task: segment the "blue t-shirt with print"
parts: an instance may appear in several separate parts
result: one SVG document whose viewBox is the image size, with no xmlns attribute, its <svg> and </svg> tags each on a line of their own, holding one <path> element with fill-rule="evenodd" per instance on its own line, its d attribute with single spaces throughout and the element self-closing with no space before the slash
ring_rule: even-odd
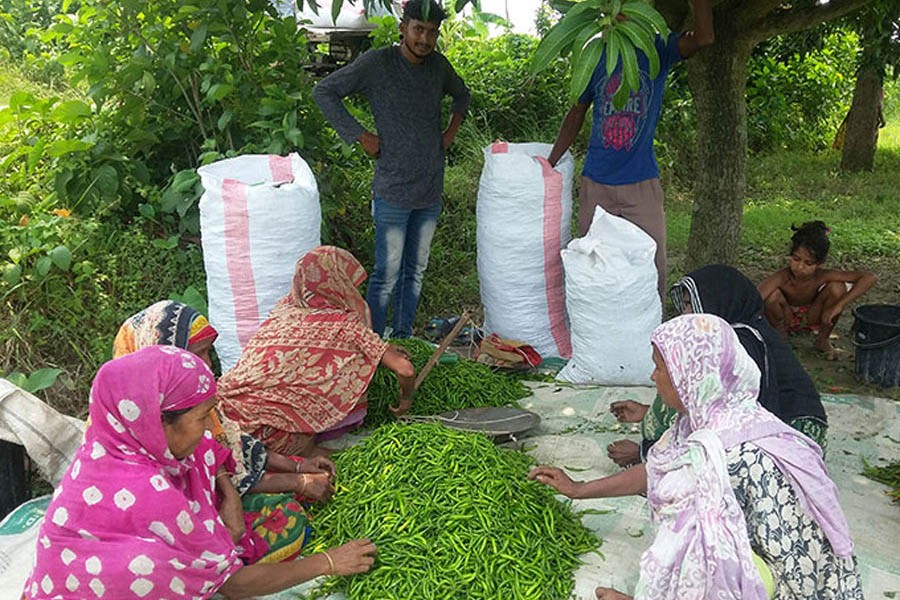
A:
<svg viewBox="0 0 900 600">
<path fill-rule="evenodd" d="M 593 127 L 582 174 L 599 183 L 609 185 L 625 185 L 658 177 L 659 173 L 653 146 L 655 132 L 659 119 L 665 84 L 670 67 L 682 59 L 678 49 L 680 34 L 671 33 L 664 45 L 662 36 L 657 36 L 656 45 L 660 58 L 660 69 L 656 78 L 650 80 L 648 59 L 642 51 L 636 50 L 640 77 L 640 89 L 631 94 L 622 110 L 618 111 L 613 107 L 613 96 L 620 82 L 622 65 L 621 58 L 612 75 L 607 77 L 605 49 L 587 87 L 579 99 L 579 103 L 586 104 L 593 102 Z"/>
</svg>

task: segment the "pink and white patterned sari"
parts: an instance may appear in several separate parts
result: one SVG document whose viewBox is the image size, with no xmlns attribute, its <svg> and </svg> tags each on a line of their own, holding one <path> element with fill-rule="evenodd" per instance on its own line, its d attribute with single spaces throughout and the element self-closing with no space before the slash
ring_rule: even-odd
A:
<svg viewBox="0 0 900 600">
<path fill-rule="evenodd" d="M 35 567 L 24 589 L 28 600 L 83 598 L 210 598 L 241 565 L 233 542 L 213 503 L 215 466 L 222 458 L 208 432 L 192 455 L 179 460 L 170 453 L 161 420 L 161 412 L 188 409 L 215 396 L 215 377 L 201 360 L 185 350 L 169 346 L 152 346 L 102 365 L 93 383 L 90 407 L 92 426 L 50 503 L 39 535 Z"/>
</svg>

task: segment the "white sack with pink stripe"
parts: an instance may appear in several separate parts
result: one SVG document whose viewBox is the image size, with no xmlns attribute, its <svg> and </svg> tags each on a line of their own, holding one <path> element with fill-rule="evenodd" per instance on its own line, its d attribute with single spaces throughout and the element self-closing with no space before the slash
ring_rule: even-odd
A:
<svg viewBox="0 0 900 600">
<path fill-rule="evenodd" d="M 542 357 L 569 357 L 571 350 L 565 307 L 564 280 L 560 253 L 571 237 L 574 161 L 569 153 L 564 154 L 554 170 L 546 160 L 552 147 L 548 143 L 511 144 L 498 142 L 484 148 L 485 161 L 477 199 L 477 262 L 486 333 L 496 333 L 502 337 L 524 341 L 534 347 Z"/>
<path fill-rule="evenodd" d="M 201 233 L 209 299 L 209 320 L 219 333 L 215 346 L 224 373 L 235 364 L 243 348 L 265 319 L 277 300 L 289 293 L 295 262 L 308 251 L 320 245 L 321 210 L 315 177 L 306 162 L 296 152 L 285 157 L 273 155 L 247 155 L 220 161 L 198 169 L 204 189 L 200 202 Z"/>
</svg>

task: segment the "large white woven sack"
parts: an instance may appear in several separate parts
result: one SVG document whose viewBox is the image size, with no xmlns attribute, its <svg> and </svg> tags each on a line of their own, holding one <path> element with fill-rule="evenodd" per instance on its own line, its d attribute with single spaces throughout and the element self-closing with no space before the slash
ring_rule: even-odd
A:
<svg viewBox="0 0 900 600">
<path fill-rule="evenodd" d="M 564 281 L 560 251 L 571 239 L 573 159 L 567 152 L 553 169 L 546 160 L 552 147 L 548 143 L 510 144 L 499 142 L 484 148 L 485 161 L 477 199 L 477 262 L 486 333 L 496 333 L 502 337 L 520 340 L 532 345 L 542 357 L 569 357 L 571 350 L 565 307 Z"/>
<path fill-rule="evenodd" d="M 605 385 L 651 385 L 650 375 L 653 369 L 650 334 L 661 321 L 661 306 L 657 288 L 657 273 L 654 261 L 656 242 L 641 229 L 625 219 L 611 215 L 598 206 L 586 237 L 573 239 L 562 253 L 566 285 L 566 304 L 569 317 L 572 343 L 572 358 L 559 374 L 558 379 L 574 383 L 593 383 Z"/>
<path fill-rule="evenodd" d="M 201 232 L 209 300 L 209 319 L 219 333 L 215 346 L 224 373 L 235 364 L 242 350 L 277 301 L 289 293 L 295 262 L 308 251 L 320 245 L 321 212 L 317 185 L 311 169 L 299 155 L 293 153 L 286 157 L 270 155 L 246 155 L 217 162 L 198 169 L 204 189 L 200 202 Z"/>
</svg>

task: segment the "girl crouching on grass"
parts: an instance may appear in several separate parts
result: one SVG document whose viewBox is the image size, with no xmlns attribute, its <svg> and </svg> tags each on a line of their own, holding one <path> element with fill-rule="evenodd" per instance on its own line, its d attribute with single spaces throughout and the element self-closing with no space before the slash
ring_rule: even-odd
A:
<svg viewBox="0 0 900 600">
<path fill-rule="evenodd" d="M 823 221 L 804 222 L 799 228 L 791 226 L 793 231 L 788 266 L 771 275 L 759 284 L 758 288 L 765 304 L 765 315 L 774 328 L 782 334 L 807 330 L 819 332 L 814 346 L 830 360 L 836 360 L 837 354 L 830 342 L 830 336 L 839 318 L 846 307 L 867 292 L 877 281 L 876 275 L 867 271 L 850 271 L 826 269 L 822 267 L 830 247 L 829 230 Z"/>
</svg>

